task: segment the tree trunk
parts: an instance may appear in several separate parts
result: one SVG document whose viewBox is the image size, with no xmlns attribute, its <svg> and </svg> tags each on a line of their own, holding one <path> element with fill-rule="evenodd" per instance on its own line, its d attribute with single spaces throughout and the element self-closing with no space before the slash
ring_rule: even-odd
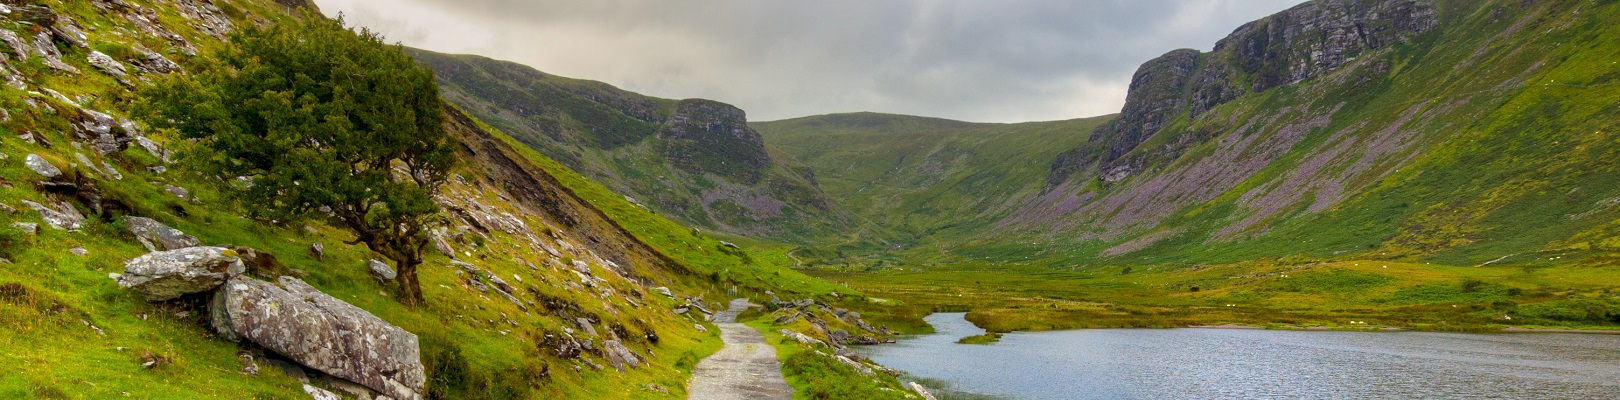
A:
<svg viewBox="0 0 1620 400">
<path fill-rule="evenodd" d="M 400 286 L 399 301 L 408 307 L 414 308 L 423 304 L 424 300 L 417 274 L 417 266 L 422 262 L 419 260 L 409 260 L 399 262 L 397 280 Z"/>
</svg>

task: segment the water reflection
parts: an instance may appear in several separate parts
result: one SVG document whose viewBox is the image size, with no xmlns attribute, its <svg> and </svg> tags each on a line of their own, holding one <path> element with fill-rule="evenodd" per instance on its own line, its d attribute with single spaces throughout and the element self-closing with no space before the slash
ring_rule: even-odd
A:
<svg viewBox="0 0 1620 400">
<path fill-rule="evenodd" d="M 955 340 L 984 332 L 965 320 L 962 313 L 939 313 L 926 319 L 939 333 L 906 338 L 896 344 L 863 348 L 869 356 L 883 365 L 951 383 L 960 389 L 1018 399 L 1168 398 L 1620 398 L 1620 335 L 1544 334 L 1502 334 L 1315 332 L 1203 329 L 1142 330 L 1130 329 L 1013 333 L 990 345 L 960 345 Z"/>
</svg>

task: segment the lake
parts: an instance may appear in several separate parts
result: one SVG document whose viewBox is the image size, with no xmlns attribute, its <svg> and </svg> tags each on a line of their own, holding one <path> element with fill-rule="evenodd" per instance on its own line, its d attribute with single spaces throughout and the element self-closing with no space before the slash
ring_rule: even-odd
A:
<svg viewBox="0 0 1620 400">
<path fill-rule="evenodd" d="M 956 390 L 1019 399 L 1081 399 L 1104 398 L 1167 399 L 1192 398 L 1409 398 L 1620 399 L 1620 335 L 1578 334 L 1471 334 L 1416 332 L 1361 332 L 1216 329 L 1114 329 L 1008 333 L 997 343 L 986 345 L 955 344 L 957 339 L 985 332 L 964 319 L 964 313 L 937 313 L 925 318 L 938 333 L 904 337 L 896 344 L 861 347 L 864 354 L 885 366 L 950 383 Z"/>
</svg>

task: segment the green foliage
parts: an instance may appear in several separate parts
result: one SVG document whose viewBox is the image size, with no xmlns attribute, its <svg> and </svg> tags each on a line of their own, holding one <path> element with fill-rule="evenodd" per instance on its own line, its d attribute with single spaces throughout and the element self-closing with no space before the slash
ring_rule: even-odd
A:
<svg viewBox="0 0 1620 400">
<path fill-rule="evenodd" d="M 280 24 L 265 28 L 248 26 L 233 33 L 231 42 L 197 73 L 169 78 L 142 93 L 148 123 L 197 142 L 181 154 L 197 170 L 226 179 L 246 176 L 252 182 L 236 198 L 251 216 L 277 221 L 297 220 L 327 209 L 357 235 L 357 240 L 398 263 L 403 300 L 413 304 L 422 300 L 414 272 L 428 239 L 424 233 L 439 211 L 432 197 L 454 163 L 454 147 L 443 126 L 443 107 L 431 72 L 421 68 L 398 46 L 386 45 L 378 35 L 367 30 L 351 31 L 339 20 L 330 20 L 305 10 L 303 25 Z"/>
</svg>

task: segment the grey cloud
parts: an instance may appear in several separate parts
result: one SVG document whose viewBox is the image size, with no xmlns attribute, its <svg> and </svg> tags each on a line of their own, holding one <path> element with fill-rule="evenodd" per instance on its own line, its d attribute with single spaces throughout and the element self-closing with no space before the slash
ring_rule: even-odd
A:
<svg viewBox="0 0 1620 400">
<path fill-rule="evenodd" d="M 527 64 L 548 73 L 602 81 L 645 94 L 673 98 L 702 97 L 736 104 L 749 112 L 751 120 L 768 120 L 837 112 L 876 111 L 993 122 L 1064 119 L 1118 112 L 1131 74 L 1140 63 L 1176 48 L 1207 49 L 1242 23 L 1282 10 L 1302 0 L 1101 0 L 1097 1 L 865 0 L 773 1 L 739 0 L 632 1 L 628 0 L 315 0 L 326 13 L 344 13 L 349 23 L 381 31 L 391 40 L 436 51 L 478 54 Z"/>
</svg>

